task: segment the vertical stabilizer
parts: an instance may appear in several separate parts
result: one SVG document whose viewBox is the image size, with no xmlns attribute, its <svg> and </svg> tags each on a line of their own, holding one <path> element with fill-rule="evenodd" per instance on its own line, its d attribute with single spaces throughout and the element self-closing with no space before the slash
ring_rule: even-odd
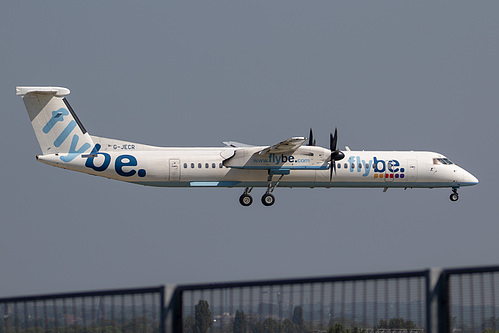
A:
<svg viewBox="0 0 499 333">
<path fill-rule="evenodd" d="M 60 159 L 64 162 L 70 162 L 77 156 L 86 152 L 90 151 L 94 144 L 90 136 L 85 129 L 69 104 L 65 97 L 70 93 L 69 89 L 58 87 L 16 87 L 16 95 L 21 96 L 24 102 L 39 144 L 43 154 L 60 154 Z"/>
</svg>

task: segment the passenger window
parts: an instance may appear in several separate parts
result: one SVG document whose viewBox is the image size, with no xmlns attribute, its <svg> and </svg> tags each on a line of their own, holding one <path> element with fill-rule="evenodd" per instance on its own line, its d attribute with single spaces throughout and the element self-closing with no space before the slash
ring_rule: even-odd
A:
<svg viewBox="0 0 499 333">
<path fill-rule="evenodd" d="M 209 164 L 207 163 L 205 163 L 205 168 L 209 168 Z"/>
<path fill-rule="evenodd" d="M 222 168 L 223 166 L 223 164 L 221 162 L 219 165 L 219 168 Z"/>
<path fill-rule="evenodd" d="M 362 164 L 360 162 L 358 165 L 359 170 L 360 169 L 362 168 Z"/>
<path fill-rule="evenodd" d="M 212 168 L 216 168 L 216 167 L 215 163 L 212 163 Z"/>
<path fill-rule="evenodd" d="M 187 163 L 184 163 L 184 168 L 187 168 Z"/>
<path fill-rule="evenodd" d="M 191 168 L 194 168 L 195 167 L 194 163 L 191 163 Z"/>
<path fill-rule="evenodd" d="M 348 168 L 348 164 L 346 163 L 344 163 L 344 168 L 347 169 Z"/>
<path fill-rule="evenodd" d="M 338 163 L 337 166 L 339 168 L 341 168 L 341 163 Z"/>
<path fill-rule="evenodd" d="M 200 163 L 198 163 L 198 168 L 202 168 L 202 164 Z"/>
</svg>

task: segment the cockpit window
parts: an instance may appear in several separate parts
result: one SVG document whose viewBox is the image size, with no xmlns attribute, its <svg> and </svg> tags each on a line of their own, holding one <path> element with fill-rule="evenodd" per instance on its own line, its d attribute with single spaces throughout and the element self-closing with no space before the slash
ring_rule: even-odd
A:
<svg viewBox="0 0 499 333">
<path fill-rule="evenodd" d="M 433 160 L 433 164 L 437 165 L 440 164 L 446 165 L 450 165 L 455 164 L 452 161 L 447 158 L 434 158 Z"/>
</svg>

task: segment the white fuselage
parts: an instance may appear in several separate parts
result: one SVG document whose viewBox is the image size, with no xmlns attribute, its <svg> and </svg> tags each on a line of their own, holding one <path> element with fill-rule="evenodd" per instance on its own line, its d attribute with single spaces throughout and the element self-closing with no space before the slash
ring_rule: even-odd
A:
<svg viewBox="0 0 499 333">
<path fill-rule="evenodd" d="M 445 156 L 432 152 L 400 151 L 344 151 L 345 157 L 340 161 L 336 161 L 336 168 L 331 183 L 328 158 L 329 150 L 319 147 L 302 147 L 292 154 L 269 154 L 262 156 L 247 154 L 241 157 L 237 153 L 240 148 L 226 147 L 208 147 L 176 148 L 147 146 L 123 141 L 107 139 L 93 136 L 92 138 L 99 148 L 96 152 L 80 155 L 68 162 L 63 162 L 58 154 L 49 154 L 38 156 L 38 160 L 44 163 L 63 168 L 142 185 L 172 187 L 267 187 L 269 171 L 275 172 L 274 178 L 284 173 L 278 187 L 335 187 L 422 188 L 447 187 L 457 188 L 477 184 L 478 180 L 464 169 L 450 162 L 446 164 L 440 162 Z M 254 147 L 255 153 L 266 147 Z"/>
</svg>

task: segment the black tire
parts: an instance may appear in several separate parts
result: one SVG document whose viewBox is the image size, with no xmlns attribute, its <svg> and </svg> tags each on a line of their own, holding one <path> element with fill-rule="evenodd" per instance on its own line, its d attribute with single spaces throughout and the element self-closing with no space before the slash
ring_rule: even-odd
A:
<svg viewBox="0 0 499 333">
<path fill-rule="evenodd" d="M 459 195 L 456 193 L 452 193 L 450 196 L 450 200 L 454 202 L 458 200 L 459 199 Z"/>
<path fill-rule="evenodd" d="M 244 206 L 250 206 L 252 204 L 253 200 L 251 196 L 251 195 L 245 193 L 241 195 L 239 199 L 240 204 Z"/>
<path fill-rule="evenodd" d="M 262 197 L 262 199 L 261 200 L 263 205 L 268 206 L 272 206 L 275 202 L 275 198 L 272 194 L 268 193 L 265 193 Z"/>
</svg>

